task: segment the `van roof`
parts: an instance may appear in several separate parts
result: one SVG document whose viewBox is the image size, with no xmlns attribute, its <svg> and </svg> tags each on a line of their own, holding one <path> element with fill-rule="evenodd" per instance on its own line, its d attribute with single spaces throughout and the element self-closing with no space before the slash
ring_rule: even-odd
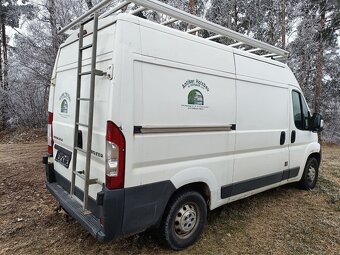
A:
<svg viewBox="0 0 340 255">
<path fill-rule="evenodd" d="M 285 80 L 288 81 L 283 83 L 299 87 L 298 82 L 289 68 L 286 64 L 279 61 L 268 58 L 239 49 L 223 44 L 219 43 L 196 36 L 190 34 L 179 30 L 170 28 L 166 26 L 160 25 L 156 23 L 149 20 L 145 19 L 126 13 L 120 13 L 117 15 L 111 15 L 104 18 L 100 19 L 98 28 L 99 30 L 114 24 L 120 20 L 136 24 L 140 26 L 148 27 L 158 31 L 170 34 L 184 38 L 193 41 L 213 47 L 218 48 L 225 51 L 232 52 L 237 55 L 249 58 L 253 60 L 259 61 L 286 69 L 285 72 Z M 78 40 L 78 31 L 74 31 L 66 40 L 60 47 L 64 47 L 69 44 L 73 42 Z M 93 27 L 91 23 L 85 26 L 87 34 L 91 34 Z"/>
</svg>

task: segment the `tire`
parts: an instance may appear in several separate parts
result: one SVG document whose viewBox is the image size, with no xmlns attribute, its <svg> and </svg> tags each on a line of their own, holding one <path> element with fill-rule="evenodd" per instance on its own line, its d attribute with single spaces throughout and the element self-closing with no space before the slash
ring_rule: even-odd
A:
<svg viewBox="0 0 340 255">
<path fill-rule="evenodd" d="M 206 222 L 207 212 L 207 205 L 205 200 L 200 193 L 193 191 L 183 191 L 172 198 L 169 203 L 165 212 L 160 228 L 160 236 L 163 242 L 169 247 L 174 250 L 181 250 L 186 248 L 196 242 L 199 238 Z"/>
<path fill-rule="evenodd" d="M 309 158 L 308 158 L 302 177 L 299 183 L 299 186 L 304 189 L 309 190 L 313 189 L 315 186 L 318 178 L 319 168 L 319 164 L 317 160 L 313 157 Z"/>
</svg>

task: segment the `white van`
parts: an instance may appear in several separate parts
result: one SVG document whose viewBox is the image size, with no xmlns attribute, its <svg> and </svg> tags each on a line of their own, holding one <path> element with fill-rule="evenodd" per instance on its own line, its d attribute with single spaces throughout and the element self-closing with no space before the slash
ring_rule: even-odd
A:
<svg viewBox="0 0 340 255">
<path fill-rule="evenodd" d="M 80 30 L 72 33 L 60 47 L 53 74 L 49 101 L 48 156 L 44 158 L 47 177 L 47 187 L 64 209 L 87 229 L 98 240 L 107 241 L 118 237 L 140 232 L 149 228 L 158 228 L 166 244 L 176 250 L 186 248 L 198 239 L 206 221 L 207 211 L 239 199 L 291 182 L 299 182 L 305 189 L 312 189 L 316 184 L 321 155 L 317 134 L 322 128 L 321 116 L 317 114 L 311 115 L 300 88 L 291 70 L 278 59 L 288 56 L 286 51 L 244 36 L 154 0 L 134 0 L 121 4 L 105 15 L 98 17 L 97 11 L 110 1 L 103 1 L 92 10 L 75 21 L 67 29 L 82 21 Z M 146 9 L 157 11 L 169 16 L 168 20 L 160 24 L 135 16 Z M 197 26 L 185 32 L 167 26 L 178 20 Z M 227 37 L 239 41 L 228 46 L 213 41 L 221 37 Z M 116 13 L 130 3 L 142 6 L 129 13 Z M 200 38 L 196 32 L 203 29 L 216 33 L 209 38 Z M 268 54 L 257 55 L 258 51 Z M 96 14 L 84 21 L 92 13 Z"/>
</svg>

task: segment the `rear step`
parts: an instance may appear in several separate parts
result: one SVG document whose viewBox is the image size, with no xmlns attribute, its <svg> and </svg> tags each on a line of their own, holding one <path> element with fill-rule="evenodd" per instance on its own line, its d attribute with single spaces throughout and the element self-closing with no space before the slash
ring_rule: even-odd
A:
<svg viewBox="0 0 340 255">
<path fill-rule="evenodd" d="M 76 176 L 84 180 L 84 192 L 83 201 L 80 201 L 83 205 L 84 212 L 88 209 L 89 190 L 89 185 L 98 184 L 98 179 L 90 179 L 90 171 L 91 155 L 93 124 L 94 99 L 95 83 L 95 77 L 105 75 L 105 72 L 96 69 L 97 42 L 98 24 L 98 13 L 94 13 L 94 15 L 80 24 L 79 37 L 78 60 L 76 98 L 75 120 L 74 127 L 74 137 L 73 154 L 72 173 L 70 195 L 71 197 L 75 198 L 75 186 Z M 93 35 L 92 43 L 84 46 L 83 43 L 84 25 L 93 20 Z M 83 75 L 90 75 L 90 94 L 89 98 L 80 98 L 82 78 Z M 86 72 L 82 72 L 83 50 L 92 48 L 91 70 Z M 79 121 L 80 101 L 89 101 L 88 116 L 88 124 L 82 123 Z M 86 149 L 80 148 L 78 146 L 78 134 L 80 126 L 87 129 L 87 142 Z M 81 172 L 77 171 L 77 156 L 79 151 L 86 155 L 85 170 Z"/>
<path fill-rule="evenodd" d="M 81 204 L 79 204 L 79 200 L 73 197 L 59 185 L 56 182 L 52 183 L 46 183 L 47 187 L 50 192 L 55 196 L 60 203 L 61 207 L 68 213 L 85 227 L 93 236 L 99 240 L 103 241 L 106 237 L 100 224 L 99 219 L 95 217 L 92 213 L 87 210 L 84 210 Z"/>
</svg>

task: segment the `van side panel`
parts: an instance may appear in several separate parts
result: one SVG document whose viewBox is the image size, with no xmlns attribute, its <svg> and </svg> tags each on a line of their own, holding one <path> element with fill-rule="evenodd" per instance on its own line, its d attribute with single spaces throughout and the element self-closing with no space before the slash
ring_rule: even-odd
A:
<svg viewBox="0 0 340 255">
<path fill-rule="evenodd" d="M 129 187 L 158 182 L 165 180 L 171 180 L 176 188 L 192 182 L 206 182 L 213 193 L 219 192 L 221 186 L 232 182 L 233 164 L 233 153 L 235 141 L 235 131 L 230 129 L 236 121 L 236 95 L 233 56 L 231 52 L 222 50 L 212 47 L 206 47 L 204 52 L 209 58 L 198 57 L 201 54 L 193 54 L 193 49 L 200 50 L 204 46 L 196 42 L 168 33 L 151 32 L 149 27 L 140 26 L 141 34 L 142 50 L 141 55 L 136 54 L 134 61 L 134 128 L 185 128 L 185 131 L 148 133 L 135 132 L 133 136 L 133 154 L 129 161 L 133 160 L 131 167 L 126 168 L 125 187 Z M 176 43 L 176 53 L 163 46 L 168 40 Z M 223 60 L 226 64 L 220 66 L 219 70 L 215 67 L 214 59 Z M 190 129 L 201 128 L 212 128 L 207 131 L 194 131 Z M 186 180 L 178 176 L 182 174 L 186 175 Z M 217 128 L 230 128 L 222 130 Z"/>
<path fill-rule="evenodd" d="M 299 86 L 294 75 L 287 65 L 284 64 L 277 61 L 271 61 L 264 58 L 261 59 L 257 56 L 252 57 L 243 52 L 238 51 L 238 52 L 234 54 L 235 58 L 236 67 L 236 71 L 237 75 L 239 75 L 267 82 L 274 82 L 277 84 L 282 84 L 279 86 L 287 87 L 288 84 L 290 84 L 298 87 Z"/>
</svg>

